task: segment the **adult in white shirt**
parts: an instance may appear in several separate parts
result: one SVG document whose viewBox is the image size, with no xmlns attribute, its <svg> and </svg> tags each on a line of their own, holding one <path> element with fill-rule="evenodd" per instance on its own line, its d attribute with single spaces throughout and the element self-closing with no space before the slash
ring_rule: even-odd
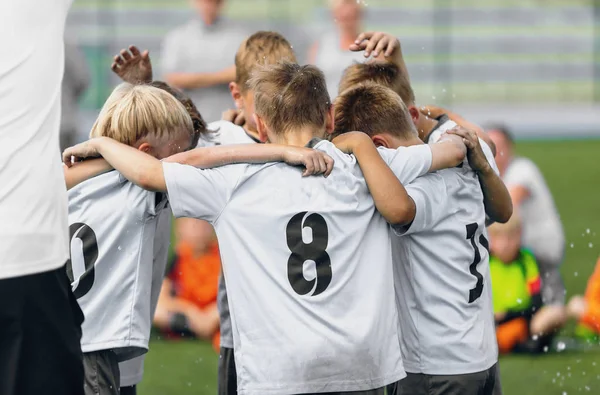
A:
<svg viewBox="0 0 600 395">
<path fill-rule="evenodd" d="M 518 209 L 522 217 L 523 225 L 523 234 L 522 239 L 523 245 L 531 250 L 537 259 L 539 265 L 542 282 L 542 300 L 545 305 L 565 305 L 565 287 L 559 270 L 564 257 L 565 239 L 562 224 L 551 193 L 540 170 L 530 159 L 514 155 L 514 141 L 509 131 L 504 127 L 499 126 L 488 129 L 488 134 L 496 146 L 496 160 L 501 176 L 506 184 L 512 198 L 514 207 Z"/>
<path fill-rule="evenodd" d="M 80 341 L 83 316 L 73 296 L 64 266 L 69 257 L 66 191 L 59 151 L 59 132 L 61 108 L 61 87 L 64 64 L 64 36 L 65 20 L 72 0 L 21 0 L 0 2 L 0 172 L 0 393 L 4 395 L 53 394 L 83 394 L 83 371 Z"/>
</svg>

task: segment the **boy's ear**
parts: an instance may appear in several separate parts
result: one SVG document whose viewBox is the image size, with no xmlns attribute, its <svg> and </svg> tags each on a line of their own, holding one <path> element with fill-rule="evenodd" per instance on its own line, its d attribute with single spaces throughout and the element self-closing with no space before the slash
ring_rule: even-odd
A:
<svg viewBox="0 0 600 395">
<path fill-rule="evenodd" d="M 243 99 L 241 91 L 239 85 L 235 82 L 230 82 L 229 85 L 229 89 L 232 97 L 235 103 L 237 109 L 240 110 L 244 108 L 243 103 Z"/>
<path fill-rule="evenodd" d="M 422 115 L 417 107 L 413 105 L 412 105 L 408 107 L 409 112 L 411 116 L 412 120 L 415 125 L 418 125 L 419 120 Z"/>
<path fill-rule="evenodd" d="M 263 143 L 269 142 L 268 141 L 268 135 L 266 126 L 263 120 L 260 116 L 255 113 L 253 115 L 253 119 L 259 136 L 259 140 Z"/>
<path fill-rule="evenodd" d="M 326 131 L 327 134 L 331 134 L 334 132 L 335 128 L 335 115 L 334 106 L 330 105 L 328 112 L 326 116 L 326 121 L 325 125 Z"/>
<path fill-rule="evenodd" d="M 388 141 L 388 140 L 385 135 L 377 134 L 379 135 L 374 135 L 372 138 L 372 140 L 375 146 L 380 147 L 391 148 L 390 144 Z"/>
<path fill-rule="evenodd" d="M 140 144 L 137 149 L 143 152 L 148 153 L 152 150 L 152 146 L 149 143 L 145 142 L 141 144 Z"/>
</svg>

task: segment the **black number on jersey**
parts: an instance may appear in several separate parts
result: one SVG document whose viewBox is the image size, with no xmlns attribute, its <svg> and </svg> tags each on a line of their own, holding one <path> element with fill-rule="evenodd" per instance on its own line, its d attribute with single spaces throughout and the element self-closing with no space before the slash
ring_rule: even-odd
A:
<svg viewBox="0 0 600 395">
<path fill-rule="evenodd" d="M 478 229 L 478 223 L 474 223 L 466 225 L 466 237 L 470 242 L 474 250 L 474 257 L 473 261 L 469 267 L 470 272 L 477 280 L 475 287 L 469 291 L 469 303 L 472 303 L 482 296 L 483 288 L 483 276 L 477 270 L 477 266 L 481 260 L 481 255 L 476 240 L 476 233 Z M 489 245 L 488 241 L 482 233 L 479 237 L 479 242 L 489 253 Z"/>
<path fill-rule="evenodd" d="M 74 237 L 80 239 L 83 245 L 82 247 L 84 260 L 84 265 L 85 269 L 83 274 L 79 278 L 79 282 L 74 291 L 74 296 L 78 299 L 87 294 L 91 289 L 93 285 L 95 277 L 95 267 L 94 265 L 98 257 L 98 250 L 97 239 L 94 231 L 87 225 L 83 223 L 75 223 L 69 226 L 70 236 L 70 240 L 72 241 Z M 72 284 L 76 279 L 73 273 L 72 259 L 69 259 L 67 263 L 67 274 Z"/>
<path fill-rule="evenodd" d="M 309 215 L 304 219 L 307 212 L 302 212 L 293 216 L 287 225 L 286 232 L 287 243 L 290 250 L 292 252 L 288 260 L 288 279 L 295 292 L 300 295 L 305 295 L 314 289 L 312 296 L 320 295 L 330 284 L 332 277 L 331 259 L 326 251 L 328 243 L 328 229 L 325 220 L 321 215 L 314 213 Z M 305 262 L 310 260 L 315 262 L 316 270 L 316 279 L 308 280 L 304 277 L 303 270 Z M 312 241 L 306 245 L 302 236 L 305 227 L 311 228 L 312 232 Z"/>
</svg>

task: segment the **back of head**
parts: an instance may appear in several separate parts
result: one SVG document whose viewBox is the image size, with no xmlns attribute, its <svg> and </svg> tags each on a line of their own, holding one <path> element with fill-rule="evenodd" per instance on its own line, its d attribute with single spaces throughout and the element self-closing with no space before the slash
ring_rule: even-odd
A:
<svg viewBox="0 0 600 395">
<path fill-rule="evenodd" d="M 512 134 L 509 130 L 507 126 L 503 124 L 490 124 L 485 127 L 485 129 L 488 133 L 495 132 L 493 133 L 498 133 L 505 139 L 507 143 L 511 145 L 511 146 L 514 145 L 514 138 Z"/>
<path fill-rule="evenodd" d="M 194 132 L 192 139 L 191 146 L 194 147 L 196 146 L 200 137 L 212 132 L 211 130 L 207 129 L 207 125 L 194 103 L 186 94 L 164 82 L 160 81 L 152 81 L 149 85 L 165 91 L 169 93 L 183 105 L 190 116 L 192 120 Z"/>
<path fill-rule="evenodd" d="M 192 121 L 184 106 L 172 95 L 163 90 L 147 85 L 133 85 L 124 83 L 116 87 L 105 103 L 90 133 L 90 138 L 103 136 L 109 137 L 127 145 L 133 146 L 142 139 L 167 142 L 171 139 L 184 133 L 188 133 L 190 140 L 190 147 L 194 133 Z"/>
<path fill-rule="evenodd" d="M 236 82 L 242 91 L 247 90 L 247 83 L 251 77 L 252 72 L 257 66 L 262 65 L 274 64 L 282 61 L 297 62 L 294 52 L 290 43 L 280 33 L 269 31 L 258 31 L 250 36 L 242 43 L 235 56 L 236 76 Z"/>
<path fill-rule="evenodd" d="M 257 69 L 248 83 L 249 88 L 254 91 L 255 107 L 256 114 L 262 118 L 267 126 L 273 133 L 282 134 L 293 128 L 312 127 L 320 129 L 324 129 L 330 107 L 330 101 L 323 73 L 316 66 L 310 65 L 303 66 L 286 61 L 277 64 L 264 66 Z"/>
<path fill-rule="evenodd" d="M 391 89 L 400 96 L 406 105 L 413 105 L 415 102 L 415 96 L 408 78 L 397 65 L 389 62 L 377 61 L 362 63 L 355 63 L 346 68 L 339 85 L 339 94 L 342 94 L 344 91 L 362 83 L 371 82 L 384 86 Z"/>
<path fill-rule="evenodd" d="M 335 127 L 332 137 L 351 131 L 361 131 L 372 137 L 378 134 L 387 133 L 403 139 L 408 139 L 418 135 L 407 108 L 399 96 L 390 89 L 372 82 L 367 82 L 346 90 L 335 99 Z"/>
</svg>

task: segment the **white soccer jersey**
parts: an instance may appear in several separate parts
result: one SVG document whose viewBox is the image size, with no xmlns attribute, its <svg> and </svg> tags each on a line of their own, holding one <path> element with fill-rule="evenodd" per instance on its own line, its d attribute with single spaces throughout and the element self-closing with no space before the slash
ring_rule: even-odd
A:
<svg viewBox="0 0 600 395">
<path fill-rule="evenodd" d="M 488 242 L 482 193 L 476 174 L 466 166 L 445 170 L 419 178 L 405 188 L 416 204 L 416 217 L 407 231 L 393 242 L 396 294 L 400 320 L 403 361 L 407 372 L 440 375 L 467 374 L 485 370 L 497 363 L 498 353 L 495 334 L 489 269 Z"/>
<path fill-rule="evenodd" d="M 455 122 L 449 119 L 447 115 L 444 114 L 438 118 L 437 117 L 438 123 L 436 126 L 431 132 L 427 138 L 427 143 L 430 144 L 437 143 L 445 132 L 457 126 Z M 495 161 L 494 155 L 491 149 L 487 143 L 483 139 L 479 138 L 480 145 L 485 156 L 495 173 L 499 175 L 499 170 Z M 469 167 L 468 161 L 466 157 L 463 165 Z"/>
<path fill-rule="evenodd" d="M 158 300 L 165 274 L 167 263 L 169 250 L 171 230 L 171 222 L 172 214 L 170 209 L 162 209 L 158 214 L 158 219 L 156 222 L 156 230 L 154 244 L 154 257 L 152 269 L 152 282 L 150 294 L 150 317 L 153 318 L 156 310 Z M 121 387 L 137 385 L 143 379 L 144 364 L 145 354 L 120 363 L 119 365 L 121 381 L 120 382 Z"/>
<path fill-rule="evenodd" d="M 239 394 L 288 394 L 366 390 L 381 387 L 405 377 L 399 348 L 397 314 L 393 294 L 393 276 L 389 227 L 376 210 L 355 157 L 344 154 L 327 141 L 320 141 L 314 147 L 328 153 L 336 161 L 330 177 L 301 177 L 301 169 L 280 163 L 231 165 L 207 170 L 171 163 L 162 164 L 174 216 L 204 219 L 214 224 L 219 239 L 233 328 Z M 409 181 L 427 172 L 431 164 L 431 151 L 427 145 L 402 149 L 384 156 L 394 171 Z"/>
<path fill-rule="evenodd" d="M 121 362 L 142 354 L 147 351 L 151 325 L 151 298 L 154 266 L 155 240 L 157 235 L 167 236 L 169 229 L 157 229 L 170 226 L 168 221 L 159 221 L 159 215 L 167 204 L 166 195 L 146 191 L 127 181 L 116 170 L 87 180 L 69 191 L 69 219 L 71 239 L 71 259 L 66 267 L 75 293 L 85 317 L 82 327 L 83 334 L 81 343 L 83 352 L 114 349 Z"/>
</svg>

